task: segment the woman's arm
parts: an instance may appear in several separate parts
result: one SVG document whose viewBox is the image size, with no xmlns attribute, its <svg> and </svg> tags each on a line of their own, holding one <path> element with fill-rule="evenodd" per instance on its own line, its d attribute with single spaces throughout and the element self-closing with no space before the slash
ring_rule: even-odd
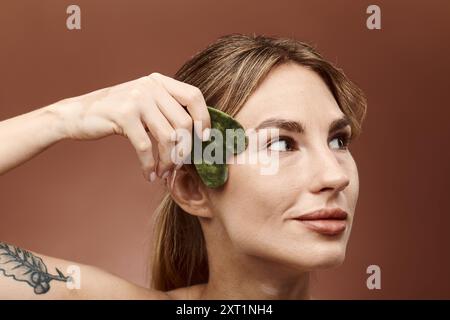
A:
<svg viewBox="0 0 450 320">
<path fill-rule="evenodd" d="M 194 128 L 198 136 L 204 140 L 209 138 L 209 134 L 203 135 L 202 129 L 209 130 L 211 126 L 210 118 L 204 98 L 200 90 L 193 86 L 176 80 L 158 73 L 152 73 L 151 75 L 110 87 L 101 89 L 79 96 L 62 100 L 53 104 L 13 118 L 0 122 L 0 175 L 24 162 L 61 139 L 93 140 L 116 134 L 128 138 L 135 149 L 141 164 L 143 174 L 146 179 L 157 176 L 161 178 L 187 157 L 191 150 L 192 139 L 183 139 L 179 141 L 178 133 L 186 132 L 190 134 Z M 152 143 L 147 133 L 152 135 L 157 142 L 158 158 L 153 155 Z M 173 158 L 173 154 L 185 156 Z"/>
<path fill-rule="evenodd" d="M 59 141 L 65 138 L 61 118 L 54 110 L 54 105 L 50 105 L 0 122 L 0 175 L 14 168 L 43 151 L 50 146 Z"/>
<path fill-rule="evenodd" d="M 137 286 L 114 275 L 92 266 L 67 261 L 46 256 L 5 243 L 0 241 L 0 299 L 169 299 L 168 295 L 162 292 Z"/>
<path fill-rule="evenodd" d="M 87 140 L 94 140 L 115 134 L 128 138 L 135 149 L 141 163 L 141 167 L 145 178 L 154 181 L 156 175 L 163 179 L 177 165 L 181 165 L 184 159 L 190 155 L 192 139 L 172 140 L 176 133 L 182 130 L 191 133 L 194 128 L 198 136 L 208 140 L 208 134 L 202 135 L 202 128 L 211 129 L 210 118 L 206 103 L 200 90 L 193 86 L 176 80 L 158 73 L 153 74 L 111 87 L 98 90 L 80 96 L 62 100 L 53 104 L 19 116 L 0 122 L 0 175 L 26 161 L 62 139 Z M 64 299 L 168 299 L 165 293 L 140 287 L 94 267 L 70 262 L 45 256 L 0 241 L 0 299 L 37 298 Z M 154 157 L 150 133 L 157 143 L 158 157 Z M 173 154 L 181 156 L 173 158 Z"/>
<path fill-rule="evenodd" d="M 46 256 L 0 241 L 0 299 L 168 299 L 167 295 L 161 292 L 137 286 L 109 273 L 95 267 Z M 0 175 L 26 161 L 55 143 L 65 138 L 60 116 L 51 107 L 46 107 L 0 122 Z"/>
</svg>

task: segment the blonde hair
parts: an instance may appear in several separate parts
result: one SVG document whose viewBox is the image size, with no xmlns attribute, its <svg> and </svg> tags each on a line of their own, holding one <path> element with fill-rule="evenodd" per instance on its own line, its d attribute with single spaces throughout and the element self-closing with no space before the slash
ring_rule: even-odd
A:
<svg viewBox="0 0 450 320">
<path fill-rule="evenodd" d="M 313 47 L 306 43 L 294 39 L 255 35 L 233 34 L 220 37 L 205 49 L 195 55 L 182 66 L 173 78 L 200 88 L 207 105 L 235 116 L 273 67 L 288 62 L 295 62 L 316 72 L 324 81 L 334 96 L 342 112 L 348 116 L 351 122 L 352 136 L 358 136 L 366 113 L 367 103 L 363 91 L 346 77 L 342 70 L 334 66 L 323 58 Z M 152 262 L 152 287 L 158 290 L 167 291 L 196 284 L 208 282 L 209 272 L 206 245 L 200 223 L 197 217 L 186 212 L 174 202 L 168 192 L 155 212 L 155 238 Z"/>
</svg>

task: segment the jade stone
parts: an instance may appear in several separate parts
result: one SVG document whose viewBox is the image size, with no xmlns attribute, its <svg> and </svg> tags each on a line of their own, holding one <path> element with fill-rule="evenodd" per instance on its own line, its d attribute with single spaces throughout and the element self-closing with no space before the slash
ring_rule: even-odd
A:
<svg viewBox="0 0 450 320">
<path fill-rule="evenodd" d="M 193 163 L 203 183 L 210 188 L 218 188 L 225 184 L 228 178 L 227 156 L 239 154 L 247 148 L 248 144 L 248 138 L 242 125 L 231 116 L 219 110 L 208 106 L 208 111 L 210 115 L 211 123 L 211 135 L 208 141 L 202 141 L 193 131 L 192 135 L 193 139 L 191 155 L 191 163 Z M 217 150 L 221 149 L 223 155 L 219 162 L 210 160 L 204 156 L 204 152 L 205 148 Z M 194 154 L 194 143 L 201 144 L 201 155 Z M 213 133 L 213 129 L 219 130 L 224 139 L 215 139 Z M 239 141 L 244 142 L 244 144 L 239 144 Z M 227 135 L 226 129 L 230 130 Z"/>
</svg>

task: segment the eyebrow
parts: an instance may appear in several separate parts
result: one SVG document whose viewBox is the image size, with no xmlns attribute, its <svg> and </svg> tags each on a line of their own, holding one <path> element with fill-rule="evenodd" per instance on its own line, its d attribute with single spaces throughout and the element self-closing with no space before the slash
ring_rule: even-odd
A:
<svg viewBox="0 0 450 320">
<path fill-rule="evenodd" d="M 282 129 L 300 134 L 304 134 L 305 130 L 305 126 L 299 122 L 286 119 L 278 118 L 269 118 L 260 123 L 255 129 L 255 131 L 266 128 L 277 128 Z M 345 127 L 350 125 L 351 121 L 347 115 L 344 115 L 340 118 L 336 119 L 332 121 L 329 127 L 329 134 L 334 133 Z"/>
</svg>

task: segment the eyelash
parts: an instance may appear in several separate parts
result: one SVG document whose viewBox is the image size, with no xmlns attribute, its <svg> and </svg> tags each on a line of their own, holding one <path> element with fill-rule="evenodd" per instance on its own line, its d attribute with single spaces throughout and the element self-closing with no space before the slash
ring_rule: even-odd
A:
<svg viewBox="0 0 450 320">
<path fill-rule="evenodd" d="M 346 132 L 339 132 L 341 133 L 337 133 L 330 141 L 334 140 L 336 138 L 341 138 L 342 142 L 343 142 L 343 146 L 338 149 L 345 150 L 347 150 L 349 145 L 351 142 L 352 138 L 350 133 Z"/>
<path fill-rule="evenodd" d="M 329 141 L 331 141 L 337 138 L 340 138 L 342 142 L 343 146 L 338 148 L 341 150 L 347 150 L 349 145 L 350 144 L 352 139 L 351 135 L 347 132 L 342 132 L 337 134 Z M 280 141 L 284 141 L 283 140 L 288 142 L 288 145 L 295 146 L 295 140 L 288 136 L 279 136 L 279 138 L 270 141 L 266 146 L 268 149 L 272 143 Z M 291 150 L 288 150 L 284 152 L 288 152 Z"/>
</svg>

